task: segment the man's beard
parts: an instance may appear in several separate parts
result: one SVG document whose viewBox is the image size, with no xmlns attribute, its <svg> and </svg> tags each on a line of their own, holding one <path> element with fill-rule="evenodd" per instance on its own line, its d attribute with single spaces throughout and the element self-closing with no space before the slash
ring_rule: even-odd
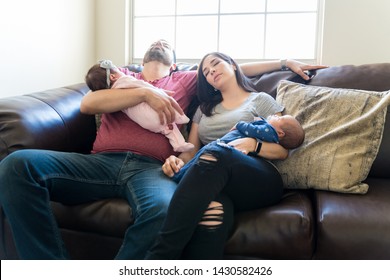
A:
<svg viewBox="0 0 390 280">
<path fill-rule="evenodd" d="M 143 61 L 145 63 L 153 61 L 157 61 L 162 63 L 167 66 L 171 66 L 172 64 L 172 60 L 170 56 L 165 52 L 159 49 L 150 49 L 145 55 Z"/>
</svg>

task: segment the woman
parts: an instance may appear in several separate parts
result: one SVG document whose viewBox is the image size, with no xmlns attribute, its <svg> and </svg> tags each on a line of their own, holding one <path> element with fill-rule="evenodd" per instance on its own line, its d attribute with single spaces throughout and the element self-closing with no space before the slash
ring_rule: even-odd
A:
<svg viewBox="0 0 390 280">
<path fill-rule="evenodd" d="M 236 211 L 250 210 L 275 204 L 281 199 L 283 192 L 283 186 L 281 177 L 273 165 L 263 158 L 270 159 L 285 159 L 289 152 L 277 143 L 258 143 L 254 138 L 243 138 L 229 143 L 229 146 L 216 144 L 205 149 L 197 164 L 190 167 L 185 175 L 181 180 L 169 206 L 167 217 L 156 242 L 147 255 L 147 259 L 176 259 L 181 256 L 198 224 L 203 225 L 211 231 L 215 230 L 222 226 L 231 225 L 233 218 L 232 203 Z M 198 69 L 198 97 L 200 104 L 200 108 L 195 114 L 188 141 L 195 145 L 196 149 L 190 153 L 183 153 L 179 157 L 172 156 L 167 159 L 162 168 L 165 174 L 171 177 L 190 159 L 202 145 L 207 144 L 221 137 L 227 132 L 239 121 L 251 121 L 259 115 L 266 117 L 275 114 L 281 114 L 284 108 L 280 105 L 268 94 L 255 92 L 250 82 L 233 59 L 221 53 L 216 52 L 208 54 L 202 59 Z M 220 246 L 215 246 L 209 253 L 208 258 L 223 258 L 223 246 L 228 236 L 227 229 L 219 240 Z M 293 66 L 302 71 L 301 63 L 292 61 Z M 246 155 L 249 153 L 257 153 L 258 157 Z M 224 198 L 223 202 L 218 202 L 219 195 Z M 214 201 L 212 205 L 208 208 L 210 201 Z"/>
</svg>

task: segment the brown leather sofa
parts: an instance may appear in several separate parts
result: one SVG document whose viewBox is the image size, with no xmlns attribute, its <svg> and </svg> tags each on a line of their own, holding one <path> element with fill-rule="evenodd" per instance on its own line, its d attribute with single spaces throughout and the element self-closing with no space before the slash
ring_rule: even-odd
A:
<svg viewBox="0 0 390 280">
<path fill-rule="evenodd" d="M 390 259 L 390 118 L 388 114 L 381 146 L 367 181 L 370 186 L 368 193 L 364 195 L 348 194 L 309 190 L 286 190 L 283 200 L 279 204 L 266 208 L 237 214 L 233 233 L 226 245 L 226 258 L 233 259 Z M 94 116 L 83 115 L 79 111 L 80 99 L 89 90 L 84 83 L 76 85 L 18 96 L 0 99 L 0 160 L 16 150 L 28 148 L 47 149 L 88 153 L 94 140 L 96 128 Z M 114 199 L 73 206 L 63 205 L 53 202 L 53 208 L 67 247 L 73 259 L 112 259 L 120 247 L 125 230 L 132 223 L 131 210 L 125 201 Z M 382 91 L 390 89 L 390 63 L 357 66 L 345 65 L 316 71 L 309 84 L 321 86 L 362 89 Z M 258 90 L 268 92 L 275 97 L 278 81 L 282 79 L 305 82 L 290 72 L 277 72 L 252 78 Z M 11 232 L 4 214 L 0 207 L 1 224 L 0 233 L 0 259 L 17 259 L 18 255 L 15 249 Z"/>
</svg>

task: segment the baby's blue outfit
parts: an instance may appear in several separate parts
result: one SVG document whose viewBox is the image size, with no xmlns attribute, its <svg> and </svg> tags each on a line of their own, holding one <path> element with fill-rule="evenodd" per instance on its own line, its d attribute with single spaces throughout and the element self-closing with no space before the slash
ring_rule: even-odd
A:
<svg viewBox="0 0 390 280">
<path fill-rule="evenodd" d="M 201 148 L 191 160 L 180 169 L 180 171 L 173 176 L 171 179 L 178 183 L 190 167 L 197 162 L 197 161 L 202 154 L 204 149 L 213 145 L 222 146 L 228 148 L 234 148 L 226 144 L 234 140 L 242 138 L 250 137 L 255 138 L 261 141 L 275 143 L 279 143 L 279 138 L 277 133 L 275 129 L 261 116 L 260 119 L 252 122 L 247 122 L 241 121 L 236 124 L 236 129 L 231 131 L 226 134 L 221 138 L 208 144 Z"/>
</svg>

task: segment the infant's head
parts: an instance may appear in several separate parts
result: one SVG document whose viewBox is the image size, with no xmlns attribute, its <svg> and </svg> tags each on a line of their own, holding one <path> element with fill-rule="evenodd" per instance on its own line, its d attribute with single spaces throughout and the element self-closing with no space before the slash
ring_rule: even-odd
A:
<svg viewBox="0 0 390 280">
<path fill-rule="evenodd" d="M 121 75 L 121 73 L 115 65 L 114 66 L 110 60 L 104 60 L 94 65 L 88 70 L 85 80 L 89 88 L 93 91 L 111 88 L 112 83 L 116 81 Z"/>
<path fill-rule="evenodd" d="M 277 116 L 279 115 L 272 115 L 267 118 L 267 120 L 271 126 L 272 125 L 278 134 L 279 138 L 279 142 L 284 148 L 289 149 L 293 149 L 298 147 L 304 142 L 305 133 L 301 125 L 293 116 L 289 115 Z"/>
</svg>

